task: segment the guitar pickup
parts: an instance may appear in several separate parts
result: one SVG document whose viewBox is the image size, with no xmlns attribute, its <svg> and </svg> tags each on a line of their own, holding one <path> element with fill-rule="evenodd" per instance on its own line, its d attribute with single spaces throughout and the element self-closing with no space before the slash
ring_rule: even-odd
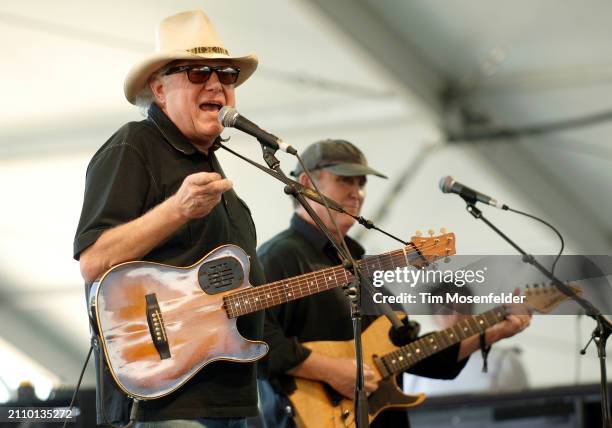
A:
<svg viewBox="0 0 612 428">
<path fill-rule="evenodd" d="M 373 355 L 373 360 L 382 377 L 382 378 L 386 378 L 390 376 L 391 372 L 390 371 L 386 365 L 383 359 L 377 355 Z"/>
<path fill-rule="evenodd" d="M 159 354 L 161 359 L 166 359 L 171 357 L 170 351 L 163 319 L 155 293 L 151 294 L 145 295 L 146 303 L 146 310 L 147 322 L 154 346 Z"/>
</svg>

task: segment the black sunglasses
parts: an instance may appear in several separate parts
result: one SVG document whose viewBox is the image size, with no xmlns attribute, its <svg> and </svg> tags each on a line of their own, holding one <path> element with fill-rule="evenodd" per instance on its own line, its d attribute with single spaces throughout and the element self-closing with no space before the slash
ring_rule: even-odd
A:
<svg viewBox="0 0 612 428">
<path fill-rule="evenodd" d="M 227 85 L 236 83 L 240 72 L 240 68 L 233 66 L 224 66 L 190 65 L 183 65 L 181 66 L 171 67 L 162 74 L 169 75 L 183 72 L 187 72 L 188 79 L 191 83 L 198 84 L 208 81 L 213 72 L 216 72 L 218 78 L 221 83 Z"/>
</svg>

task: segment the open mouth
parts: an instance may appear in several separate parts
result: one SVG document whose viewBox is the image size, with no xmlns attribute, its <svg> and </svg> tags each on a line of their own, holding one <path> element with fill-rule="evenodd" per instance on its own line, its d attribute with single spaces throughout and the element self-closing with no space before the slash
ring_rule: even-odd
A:
<svg viewBox="0 0 612 428">
<path fill-rule="evenodd" d="M 217 114 L 222 107 L 223 107 L 220 103 L 212 102 L 206 102 L 208 103 L 203 103 L 199 105 L 199 108 L 204 111 L 208 111 L 217 112 Z"/>
</svg>

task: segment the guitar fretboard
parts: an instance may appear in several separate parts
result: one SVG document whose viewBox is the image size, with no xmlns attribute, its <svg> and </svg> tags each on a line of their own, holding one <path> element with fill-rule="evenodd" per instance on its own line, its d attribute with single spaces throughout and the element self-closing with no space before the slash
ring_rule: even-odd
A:
<svg viewBox="0 0 612 428">
<path fill-rule="evenodd" d="M 507 316 L 507 311 L 502 305 L 481 314 L 472 316 L 463 320 L 444 330 L 430 334 L 401 347 L 394 351 L 384 355 L 379 360 L 378 367 L 383 377 L 398 374 L 408 369 L 420 361 L 465 339 L 474 335 L 482 333 L 488 328 L 502 321 Z"/>
<path fill-rule="evenodd" d="M 350 283 L 354 278 L 353 274 L 339 265 L 333 267 L 274 282 L 269 284 L 238 291 L 224 296 L 224 307 L 230 319 L 321 292 Z M 417 265 L 425 260 L 412 243 L 403 249 L 390 252 L 375 256 L 370 256 L 363 260 L 357 262 L 367 277 L 372 278 L 374 270 L 389 270 L 410 265 Z"/>
</svg>

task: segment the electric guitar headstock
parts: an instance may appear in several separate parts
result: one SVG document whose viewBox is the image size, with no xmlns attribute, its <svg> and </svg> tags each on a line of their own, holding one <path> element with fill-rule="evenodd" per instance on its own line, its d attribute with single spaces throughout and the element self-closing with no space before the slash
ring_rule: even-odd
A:
<svg viewBox="0 0 612 428">
<path fill-rule="evenodd" d="M 455 237 L 454 233 L 450 233 L 444 228 L 440 228 L 440 234 L 436 236 L 433 228 L 428 231 L 429 237 L 424 237 L 421 231 L 416 231 L 415 235 L 411 237 L 411 243 L 409 244 L 409 248 L 413 245 L 413 251 L 416 250 L 421 257 L 413 263 L 410 264 L 419 267 L 424 267 L 429 263 L 441 258 L 444 258 L 447 262 L 449 256 L 456 254 L 455 241 Z"/>
<path fill-rule="evenodd" d="M 542 284 L 527 285 L 525 291 L 525 305 L 531 310 L 544 314 L 549 312 L 564 301 L 571 298 L 565 294 L 552 284 Z M 570 283 L 566 283 L 567 286 L 573 290 L 576 294 L 581 295 L 582 293 L 582 288 L 576 284 Z"/>
</svg>

